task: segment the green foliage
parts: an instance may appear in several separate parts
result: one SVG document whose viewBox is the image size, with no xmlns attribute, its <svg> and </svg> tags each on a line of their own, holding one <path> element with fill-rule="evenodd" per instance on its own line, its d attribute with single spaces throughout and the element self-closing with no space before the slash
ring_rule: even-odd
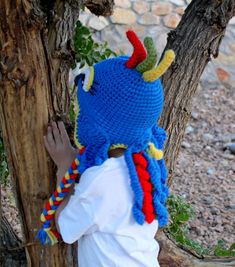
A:
<svg viewBox="0 0 235 267">
<path fill-rule="evenodd" d="M 209 253 L 209 250 L 205 248 L 198 242 L 192 239 L 189 235 L 189 230 L 188 225 L 187 223 L 190 219 L 195 217 L 195 212 L 190 204 L 188 204 L 184 198 L 180 196 L 171 195 L 168 199 L 167 203 L 170 215 L 170 223 L 168 227 L 166 229 L 175 240 L 178 243 L 182 245 L 188 249 L 195 251 L 199 256 L 204 255 Z"/>
<path fill-rule="evenodd" d="M 190 204 L 186 202 L 184 198 L 180 196 L 171 195 L 168 199 L 167 203 L 170 215 L 170 224 L 166 227 L 167 232 L 171 235 L 176 242 L 188 249 L 195 252 L 200 256 L 205 255 L 212 255 L 220 257 L 235 256 L 235 242 L 227 249 L 224 240 L 219 240 L 216 246 L 210 248 L 206 248 L 201 244 L 190 237 L 189 228 L 187 222 L 195 217 L 195 212 Z"/>
<path fill-rule="evenodd" d="M 6 185 L 7 181 L 7 178 L 9 174 L 8 166 L 7 161 L 7 159 L 4 148 L 3 141 L 2 137 L 0 137 L 0 184 L 2 185 Z"/>
<path fill-rule="evenodd" d="M 170 195 L 167 202 L 169 213 L 170 211 L 170 217 L 173 222 L 178 225 L 182 225 L 186 222 L 192 217 L 195 217 L 195 212 L 190 204 L 186 202 L 185 198 L 184 198 L 180 196 Z"/>
<path fill-rule="evenodd" d="M 226 245 L 224 240 L 218 240 L 217 244 L 214 248 L 214 255 L 220 257 L 235 257 L 235 243 L 233 243 L 227 250 Z"/>
<path fill-rule="evenodd" d="M 109 48 L 108 49 L 108 44 L 106 41 L 104 44 L 100 44 L 94 41 L 90 29 L 82 25 L 80 21 L 79 20 L 76 24 L 74 39 L 74 46 L 76 55 L 75 56 L 75 61 L 73 67 L 73 69 L 76 65 L 76 63 L 80 63 L 80 68 L 84 67 L 86 65 L 91 66 L 95 63 L 108 58 L 113 55 L 113 56 L 117 56 L 117 54 Z"/>
</svg>

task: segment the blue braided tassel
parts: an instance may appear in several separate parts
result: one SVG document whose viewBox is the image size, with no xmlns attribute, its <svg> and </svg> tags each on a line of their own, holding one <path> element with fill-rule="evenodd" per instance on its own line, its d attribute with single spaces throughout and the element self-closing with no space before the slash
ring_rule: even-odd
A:
<svg viewBox="0 0 235 267">
<path fill-rule="evenodd" d="M 140 184 L 138 176 L 136 172 L 136 171 L 132 156 L 132 151 L 129 149 L 127 149 L 125 153 L 125 158 L 127 166 L 129 170 L 130 177 L 131 183 L 131 187 L 133 191 L 135 200 L 134 199 L 134 204 L 132 209 L 133 215 L 137 223 L 141 225 L 143 224 L 145 220 L 145 216 L 143 212 L 142 213 L 143 197 L 143 191 Z"/>
</svg>

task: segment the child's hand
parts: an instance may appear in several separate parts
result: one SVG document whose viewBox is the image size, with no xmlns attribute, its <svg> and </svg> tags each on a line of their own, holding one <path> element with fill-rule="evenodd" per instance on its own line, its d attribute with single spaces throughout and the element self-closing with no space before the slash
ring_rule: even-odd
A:
<svg viewBox="0 0 235 267">
<path fill-rule="evenodd" d="M 69 167 L 79 151 L 78 149 L 73 148 L 71 144 L 67 133 L 63 122 L 61 120 L 57 123 L 53 121 L 52 121 L 51 125 L 48 126 L 48 130 L 46 136 L 44 136 L 44 143 L 47 150 L 52 159 L 57 166 L 58 170 L 58 179 L 60 177 L 59 176 L 63 176 Z"/>
</svg>

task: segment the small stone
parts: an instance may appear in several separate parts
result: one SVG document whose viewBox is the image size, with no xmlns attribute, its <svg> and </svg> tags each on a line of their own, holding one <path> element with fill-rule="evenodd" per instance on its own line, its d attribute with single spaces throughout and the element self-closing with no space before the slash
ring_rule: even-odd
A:
<svg viewBox="0 0 235 267">
<path fill-rule="evenodd" d="M 86 13 L 81 13 L 79 16 L 79 20 L 83 25 L 87 25 L 87 22 L 90 16 L 90 14 Z"/>
<path fill-rule="evenodd" d="M 215 169 L 213 168 L 208 168 L 207 170 L 207 174 L 211 175 L 211 174 L 215 173 Z"/>
<path fill-rule="evenodd" d="M 222 166 L 226 166 L 225 167 L 229 166 L 229 162 L 226 160 L 221 160 L 221 162 Z"/>
<path fill-rule="evenodd" d="M 235 166 L 234 163 L 231 167 L 232 171 L 235 172 Z"/>
<path fill-rule="evenodd" d="M 170 28 L 174 28 L 172 29 L 176 28 L 179 23 L 181 19 L 181 17 L 177 14 L 174 13 L 170 14 L 164 17 L 164 25 Z"/>
<path fill-rule="evenodd" d="M 224 149 L 228 149 L 232 154 L 235 154 L 235 143 L 225 143 L 223 147 Z"/>
<path fill-rule="evenodd" d="M 215 228 L 215 232 L 222 233 L 224 232 L 224 228 L 220 225 L 217 225 Z"/>
<path fill-rule="evenodd" d="M 221 46 L 223 52 L 220 52 L 217 59 L 216 60 L 220 65 L 220 66 L 222 65 L 233 64 L 235 59 L 234 55 L 230 53 L 229 46 L 223 47 L 225 46 Z"/>
<path fill-rule="evenodd" d="M 188 134 L 193 132 L 194 130 L 194 128 L 190 125 L 186 127 L 185 133 Z"/>
<path fill-rule="evenodd" d="M 181 146 L 184 148 L 191 148 L 191 146 L 188 142 L 184 141 L 181 143 Z"/>
<path fill-rule="evenodd" d="M 218 141 L 225 143 L 231 142 L 235 141 L 235 134 L 226 134 L 218 138 Z"/>
<path fill-rule="evenodd" d="M 230 75 L 228 72 L 221 68 L 217 68 L 216 71 L 217 76 L 220 81 L 223 82 L 227 81 L 229 79 Z"/>
<path fill-rule="evenodd" d="M 231 204 L 230 203 L 229 208 L 235 210 L 235 204 Z"/>
<path fill-rule="evenodd" d="M 143 15 L 142 16 L 139 20 L 139 23 L 145 25 L 156 25 L 160 24 L 160 18 L 157 16 L 149 12 L 148 12 Z"/>
<path fill-rule="evenodd" d="M 212 207 L 211 210 L 212 215 L 219 215 L 220 214 L 220 210 L 214 207 Z"/>
<path fill-rule="evenodd" d="M 145 36 L 145 27 L 136 23 L 137 24 L 133 24 L 129 26 L 130 25 L 115 25 L 115 28 L 120 36 L 125 36 L 126 31 L 128 30 L 132 30 L 136 33 L 138 37 L 142 37 Z M 128 51 L 124 51 L 130 54 L 132 53 L 132 49 L 133 48 L 129 47 Z"/>
<path fill-rule="evenodd" d="M 128 0 L 115 0 L 115 5 L 123 8 L 130 8 L 131 6 L 131 2 Z"/>
<path fill-rule="evenodd" d="M 204 196 L 202 199 L 205 204 L 210 205 L 214 202 L 213 201 L 212 197 L 208 196 L 209 197 Z M 209 217 L 209 214 L 208 213 L 204 213 L 205 218 Z"/>
<path fill-rule="evenodd" d="M 137 2 L 134 2 L 133 8 L 134 10 L 135 11 L 139 14 L 143 14 L 149 11 L 150 6 L 148 2 L 147 4 L 145 1 L 141 1 Z"/>
<path fill-rule="evenodd" d="M 104 29 L 105 27 L 109 25 L 108 20 L 101 16 L 99 17 L 95 16 L 91 18 L 88 23 L 88 26 L 94 29 L 95 30 L 100 31 Z"/>
<path fill-rule="evenodd" d="M 235 159 L 234 155 L 229 153 L 229 151 L 227 152 L 230 154 L 225 153 L 223 154 L 223 158 L 230 160 L 234 160 Z M 235 165 L 234 168 L 235 170 Z M 225 152 L 226 152 L 226 151 L 225 150 Z"/>
<path fill-rule="evenodd" d="M 197 113 L 193 111 L 191 114 L 191 117 L 196 120 L 198 119 L 198 113 Z"/>
<path fill-rule="evenodd" d="M 205 133 L 204 135 L 203 133 L 203 139 L 207 141 L 210 141 L 214 139 L 214 136 L 209 133 Z"/>
<path fill-rule="evenodd" d="M 141 25 L 137 24 L 133 24 L 135 25 L 130 25 L 132 26 L 128 28 L 130 28 L 140 37 L 145 35 L 145 27 Z"/>
<path fill-rule="evenodd" d="M 175 9 L 175 12 L 178 14 L 182 16 L 183 15 L 185 11 L 185 7 L 179 7 Z"/>
<path fill-rule="evenodd" d="M 136 16 L 134 12 L 130 10 L 122 9 L 124 8 L 118 8 L 118 7 L 114 9 L 114 12 L 112 16 L 111 15 L 111 20 L 113 23 L 122 24 L 129 24 L 127 25 L 134 24 L 136 21 Z"/>
<path fill-rule="evenodd" d="M 186 3 L 182 0 L 168 0 L 171 2 L 176 5 L 180 6 L 184 6 L 185 4 Z"/>
<path fill-rule="evenodd" d="M 152 12 L 157 15 L 162 16 L 167 15 L 171 13 L 173 8 L 171 3 L 163 2 L 158 2 L 157 4 L 153 4 L 152 7 Z"/>
</svg>

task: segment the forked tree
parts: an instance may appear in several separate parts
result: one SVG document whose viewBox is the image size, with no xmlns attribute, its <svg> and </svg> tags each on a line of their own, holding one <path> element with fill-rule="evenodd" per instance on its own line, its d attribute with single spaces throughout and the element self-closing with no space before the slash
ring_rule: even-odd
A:
<svg viewBox="0 0 235 267">
<path fill-rule="evenodd" d="M 67 114 L 70 99 L 68 87 L 68 72 L 74 57 L 72 38 L 75 25 L 82 4 L 87 6 L 94 14 L 106 16 L 110 15 L 113 8 L 113 0 L 53 0 L 49 1 L 41 0 L 0 0 L 0 110 L 1 131 L 7 153 L 8 161 L 15 190 L 23 229 L 24 239 L 23 243 L 16 239 L 9 224 L 2 217 L 1 222 L 0 244 L 1 250 L 1 266 L 25 266 L 27 257 L 27 266 L 59 267 L 76 266 L 76 252 L 73 248 L 62 243 L 53 247 L 44 247 L 34 240 L 35 235 L 40 226 L 39 218 L 44 202 L 50 195 L 56 183 L 51 178 L 54 174 L 53 166 L 44 148 L 43 139 L 48 122 L 55 114 L 61 117 Z M 165 156 L 169 172 L 169 186 L 173 177 L 173 172 L 186 125 L 190 117 L 192 101 L 202 72 L 212 57 L 217 57 L 219 47 L 229 21 L 235 14 L 235 0 L 193 0 L 186 10 L 178 27 L 170 32 L 168 36 L 167 48 L 173 49 L 177 55 L 174 63 L 163 77 L 165 92 L 165 106 L 159 123 L 168 132 L 168 139 L 165 146 Z M 160 261 L 161 267 L 176 266 L 184 267 L 203 266 L 235 266 L 231 259 L 220 261 L 215 259 L 211 261 L 200 260 L 178 248 L 162 233 L 159 240 L 163 240 Z M 21 248 L 8 250 L 6 244 Z"/>
</svg>

